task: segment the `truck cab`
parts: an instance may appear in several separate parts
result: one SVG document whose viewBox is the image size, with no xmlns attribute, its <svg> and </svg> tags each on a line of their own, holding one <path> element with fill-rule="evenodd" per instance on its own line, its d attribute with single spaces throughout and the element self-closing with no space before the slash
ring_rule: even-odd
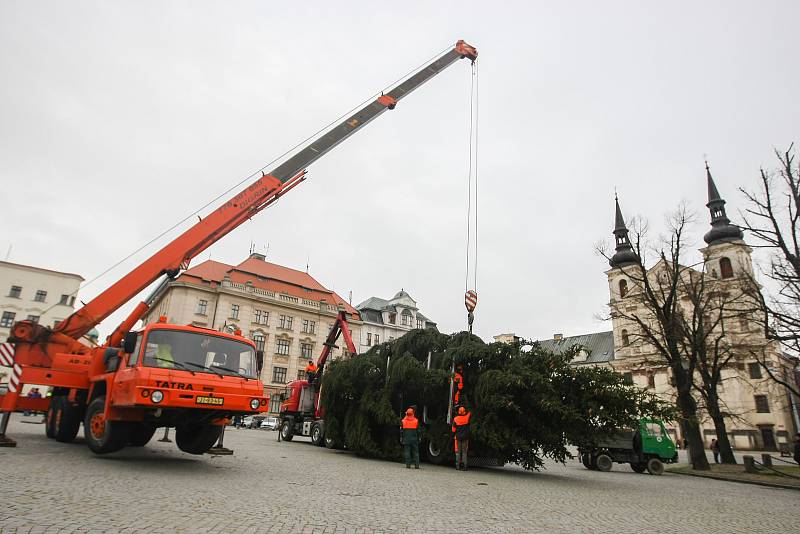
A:
<svg viewBox="0 0 800 534">
<path fill-rule="evenodd" d="M 579 456 L 582 463 L 587 469 L 603 471 L 610 471 L 614 463 L 628 463 L 636 474 L 646 472 L 656 475 L 662 474 L 664 470 L 663 463 L 676 463 L 678 458 L 677 450 L 666 430 L 662 421 L 655 419 L 641 418 L 636 429 L 620 430 L 590 446 L 579 446 Z"/>
</svg>

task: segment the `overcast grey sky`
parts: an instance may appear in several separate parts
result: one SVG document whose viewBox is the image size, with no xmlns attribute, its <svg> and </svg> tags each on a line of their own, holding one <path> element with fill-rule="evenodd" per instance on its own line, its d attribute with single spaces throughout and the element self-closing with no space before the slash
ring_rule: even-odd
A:
<svg viewBox="0 0 800 534">
<path fill-rule="evenodd" d="M 480 237 L 476 333 L 485 338 L 506 331 L 533 338 L 578 334 L 609 328 L 595 318 L 608 300 L 604 260 L 593 253 L 594 243 L 611 237 L 614 188 L 618 189 L 625 216 L 646 216 L 657 232 L 665 214 L 686 199 L 700 214 L 696 241 L 707 229 L 703 156 L 707 155 L 731 216 L 742 203 L 736 187 L 754 184 L 760 166 L 774 167 L 773 149 L 798 140 L 800 79 L 797 32 L 800 3 L 793 1 L 719 2 L 35 2 L 2 0 L 0 7 L 0 176 L 2 187 L 0 257 L 12 244 L 11 261 L 80 273 L 88 280 L 317 129 L 455 41 L 463 38 L 479 49 L 480 95 L 479 157 Z M 469 63 L 457 63 L 309 168 L 309 181 L 210 249 L 212 259 L 234 264 L 246 258 L 251 240 L 270 250 L 268 260 L 303 270 L 308 257 L 311 274 L 346 298 L 352 289 L 354 304 L 370 296 L 390 297 L 402 287 L 418 300 L 421 310 L 448 332 L 465 328 L 464 275 Z M 129 262 L 80 293 L 86 301 L 136 264 Z M 119 312 L 100 328 L 107 334 L 121 317 Z"/>
</svg>

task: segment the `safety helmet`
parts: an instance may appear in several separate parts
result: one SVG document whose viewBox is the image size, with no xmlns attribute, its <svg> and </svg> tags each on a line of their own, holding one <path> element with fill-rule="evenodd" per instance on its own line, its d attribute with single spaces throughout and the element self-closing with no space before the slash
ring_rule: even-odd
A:
<svg viewBox="0 0 800 534">
<path fill-rule="evenodd" d="M 465 415 L 466 413 L 466 411 L 464 407 L 462 406 L 458 408 L 458 414 L 461 415 Z"/>
<path fill-rule="evenodd" d="M 411 416 L 413 416 L 414 412 L 415 411 L 411 408 L 408 408 L 406 411 L 406 415 Z"/>
</svg>

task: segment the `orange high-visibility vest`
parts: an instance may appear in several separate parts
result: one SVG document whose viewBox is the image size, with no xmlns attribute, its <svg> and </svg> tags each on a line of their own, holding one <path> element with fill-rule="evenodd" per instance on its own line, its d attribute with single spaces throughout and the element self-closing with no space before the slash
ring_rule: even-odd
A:
<svg viewBox="0 0 800 534">
<path fill-rule="evenodd" d="M 454 379 L 454 381 L 457 385 L 458 390 L 462 390 L 463 388 L 463 378 L 461 374 L 459 372 L 455 372 Z"/>
<path fill-rule="evenodd" d="M 454 434 L 457 430 L 457 427 L 468 425 L 470 421 L 471 412 L 467 412 L 466 414 L 462 415 L 457 415 L 453 420 L 452 431 Z"/>
<path fill-rule="evenodd" d="M 402 420 L 402 429 L 418 429 L 418 419 L 412 415 L 412 416 L 406 415 Z"/>
<path fill-rule="evenodd" d="M 308 364 L 305 370 L 307 371 L 305 372 L 316 372 L 318 369 L 316 365 L 312 363 L 310 364 Z"/>
</svg>

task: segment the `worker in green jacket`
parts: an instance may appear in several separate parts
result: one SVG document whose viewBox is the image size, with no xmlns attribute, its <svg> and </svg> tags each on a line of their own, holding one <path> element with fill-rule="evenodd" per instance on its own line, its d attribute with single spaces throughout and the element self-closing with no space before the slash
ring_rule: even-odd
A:
<svg viewBox="0 0 800 534">
<path fill-rule="evenodd" d="M 415 417 L 413 408 L 406 409 L 406 416 L 401 420 L 402 442 L 404 449 L 404 456 L 406 468 L 410 468 L 412 460 L 416 469 L 419 469 L 419 446 L 420 436 L 418 419 Z"/>
</svg>

